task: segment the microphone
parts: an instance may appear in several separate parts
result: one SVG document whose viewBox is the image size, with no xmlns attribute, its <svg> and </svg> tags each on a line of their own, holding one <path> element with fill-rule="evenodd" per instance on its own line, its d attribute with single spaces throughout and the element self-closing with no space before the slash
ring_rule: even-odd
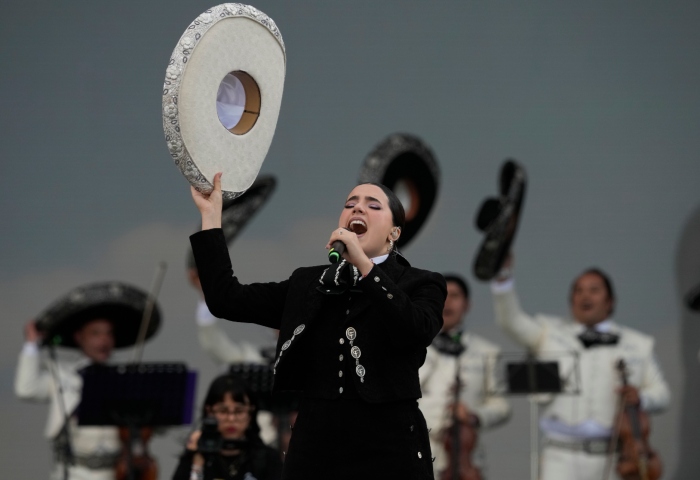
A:
<svg viewBox="0 0 700 480">
<path fill-rule="evenodd" d="M 344 243 L 339 240 L 337 240 L 332 243 L 330 250 L 328 252 L 328 258 L 330 263 L 334 264 L 339 262 L 344 252 L 346 247 Z"/>
</svg>

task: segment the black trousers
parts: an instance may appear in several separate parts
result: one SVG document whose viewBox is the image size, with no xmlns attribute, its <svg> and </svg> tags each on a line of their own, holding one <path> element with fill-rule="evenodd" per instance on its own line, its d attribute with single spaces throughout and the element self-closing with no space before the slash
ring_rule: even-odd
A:
<svg viewBox="0 0 700 480">
<path fill-rule="evenodd" d="M 425 420 L 415 400 L 376 404 L 371 404 L 359 399 L 324 400 L 320 399 L 302 399 L 284 465 L 283 480 L 344 480 L 386 480 L 390 479 L 423 480 L 433 479 L 432 458 Z"/>
</svg>

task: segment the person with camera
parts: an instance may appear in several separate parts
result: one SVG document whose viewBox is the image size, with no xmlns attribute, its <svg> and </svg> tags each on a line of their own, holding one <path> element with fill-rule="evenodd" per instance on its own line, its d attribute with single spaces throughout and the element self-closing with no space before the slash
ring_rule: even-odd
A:
<svg viewBox="0 0 700 480">
<path fill-rule="evenodd" d="M 282 464 L 279 453 L 274 449 L 264 444 L 260 437 L 260 431 L 255 415 L 257 405 L 244 382 L 238 378 L 230 375 L 223 375 L 216 378 L 209 387 L 202 410 L 202 428 L 192 433 L 173 476 L 173 480 L 208 480 L 215 479 L 238 480 L 279 480 L 282 472 Z"/>
</svg>

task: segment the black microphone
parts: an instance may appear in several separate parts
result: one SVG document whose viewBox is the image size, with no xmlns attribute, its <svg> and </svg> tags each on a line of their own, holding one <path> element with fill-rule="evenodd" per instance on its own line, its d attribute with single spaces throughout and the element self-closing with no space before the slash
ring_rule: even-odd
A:
<svg viewBox="0 0 700 480">
<path fill-rule="evenodd" d="M 344 252 L 346 247 L 344 243 L 339 240 L 335 240 L 332 244 L 330 249 L 328 253 L 328 258 L 330 263 L 334 264 L 339 262 Z"/>
</svg>

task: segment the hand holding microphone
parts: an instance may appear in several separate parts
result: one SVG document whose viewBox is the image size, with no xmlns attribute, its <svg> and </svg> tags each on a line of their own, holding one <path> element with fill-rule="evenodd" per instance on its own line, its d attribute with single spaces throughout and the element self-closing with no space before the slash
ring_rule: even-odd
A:
<svg viewBox="0 0 700 480">
<path fill-rule="evenodd" d="M 357 268 L 364 277 L 372 268 L 374 264 L 367 255 L 360 243 L 360 241 L 355 233 L 347 228 L 343 227 L 338 227 L 332 233 L 326 248 L 329 249 L 328 258 L 331 263 L 336 263 L 340 261 L 342 257 Z"/>
<path fill-rule="evenodd" d="M 334 264 L 339 262 L 342 256 L 346 249 L 345 243 L 339 240 L 337 240 L 332 242 L 331 246 L 328 252 L 328 258 L 330 263 Z M 350 231 L 345 228 L 339 231 L 338 234 L 340 235 L 344 234 L 342 230 Z"/>
</svg>

